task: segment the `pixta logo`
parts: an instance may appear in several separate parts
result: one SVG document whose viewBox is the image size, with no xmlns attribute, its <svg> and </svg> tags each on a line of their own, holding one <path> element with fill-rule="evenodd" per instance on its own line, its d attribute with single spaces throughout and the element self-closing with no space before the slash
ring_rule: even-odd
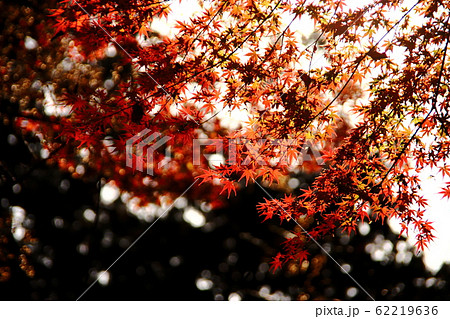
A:
<svg viewBox="0 0 450 319">
<path fill-rule="evenodd" d="M 222 139 L 194 139 L 192 152 L 193 166 L 201 166 L 201 157 L 204 156 L 208 161 L 212 167 L 225 163 L 232 165 L 239 163 L 240 166 L 246 166 L 255 164 L 259 166 L 273 166 L 275 165 L 292 168 L 303 165 L 304 162 L 315 160 L 318 165 L 324 165 L 319 149 L 315 147 L 311 141 L 307 141 L 299 145 L 297 141 L 293 139 L 256 139 L 252 140 L 234 139 L 230 139 L 226 141 Z M 157 132 L 151 133 L 150 129 L 145 129 L 126 141 L 126 166 L 141 172 L 146 171 L 147 175 L 154 175 L 154 168 L 160 168 L 165 166 L 171 160 L 171 148 L 165 147 L 165 159 L 156 161 L 154 157 L 156 150 L 172 139 Z M 270 162 L 264 158 L 264 153 L 266 148 L 278 150 L 276 158 L 272 156 Z M 203 154 L 202 150 L 202 146 L 215 146 L 215 153 Z M 237 148 L 245 149 L 245 157 L 241 161 L 237 161 Z"/>
<path fill-rule="evenodd" d="M 141 172 L 144 172 L 144 158 L 146 158 L 146 170 L 147 174 L 152 176 L 154 172 L 153 170 L 154 166 L 154 152 L 160 147 L 170 140 L 171 138 L 156 132 L 148 134 L 152 132 L 148 129 L 145 129 L 140 132 L 131 138 L 126 141 L 126 166 L 134 169 Z M 157 164 L 159 168 L 163 167 L 166 163 L 162 161 Z"/>
</svg>

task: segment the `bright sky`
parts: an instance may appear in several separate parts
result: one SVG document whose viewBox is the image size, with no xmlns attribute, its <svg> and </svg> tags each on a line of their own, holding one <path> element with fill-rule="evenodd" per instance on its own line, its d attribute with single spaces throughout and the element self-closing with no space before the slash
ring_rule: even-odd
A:
<svg viewBox="0 0 450 319">
<path fill-rule="evenodd" d="M 428 269 L 437 272 L 441 267 L 444 262 L 450 263 L 450 233 L 448 230 L 448 226 L 450 223 L 450 208 L 448 200 L 442 199 L 442 195 L 438 194 L 445 185 L 441 175 L 437 172 L 430 169 L 426 169 L 420 175 L 422 182 L 421 186 L 422 188 L 424 197 L 428 199 L 429 206 L 424 214 L 424 218 L 428 219 L 433 222 L 434 232 L 437 238 L 430 244 L 428 249 L 424 251 L 424 261 Z M 397 220 L 392 220 L 388 223 L 394 232 L 399 233 L 401 228 Z M 414 246 L 415 241 L 414 234 L 412 231 L 408 237 L 408 242 Z"/>
</svg>

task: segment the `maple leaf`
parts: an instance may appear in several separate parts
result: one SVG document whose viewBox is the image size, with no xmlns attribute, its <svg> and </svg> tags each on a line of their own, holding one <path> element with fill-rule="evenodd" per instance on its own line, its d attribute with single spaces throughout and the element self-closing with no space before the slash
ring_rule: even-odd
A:
<svg viewBox="0 0 450 319">
<path fill-rule="evenodd" d="M 221 192 L 219 193 L 222 194 L 223 192 L 227 192 L 228 199 L 233 191 L 236 196 L 236 187 L 233 181 L 227 180 L 222 180 L 223 184 L 223 187 Z"/>
<path fill-rule="evenodd" d="M 266 220 L 272 219 L 274 214 L 274 210 L 270 209 L 265 209 L 260 215 L 266 217 L 263 220 L 263 222 L 268 221 Z"/>
<path fill-rule="evenodd" d="M 445 198 L 450 198 L 450 182 L 446 182 L 447 186 L 441 189 L 443 190 L 439 192 L 439 194 L 443 194 L 442 198 L 444 199 Z"/>
<path fill-rule="evenodd" d="M 296 260 L 297 258 L 300 264 L 303 263 L 301 262 L 308 259 L 309 254 L 310 253 L 305 250 L 301 250 L 296 253 Z"/>
<path fill-rule="evenodd" d="M 213 113 L 216 109 L 214 105 L 211 103 L 206 103 L 202 108 L 202 110 L 204 113 L 205 114 L 209 113 Z"/>
<path fill-rule="evenodd" d="M 450 177 L 450 166 L 445 165 L 439 168 L 439 169 L 442 174 L 442 177 Z"/>
<path fill-rule="evenodd" d="M 270 263 L 270 267 L 269 269 L 274 273 L 278 270 L 276 269 L 282 268 L 283 262 L 282 260 L 283 256 L 281 253 L 278 253 L 273 259 Z"/>
<path fill-rule="evenodd" d="M 150 32 L 150 30 L 148 25 L 145 21 L 145 23 L 143 23 L 139 30 L 138 34 L 141 36 L 143 36 L 148 37 Z"/>
<path fill-rule="evenodd" d="M 245 169 L 243 173 L 242 174 L 242 175 L 238 181 L 242 180 L 245 176 L 246 182 L 246 186 L 248 185 L 248 181 L 251 179 L 252 181 L 255 173 L 251 170 L 249 169 Z"/>
</svg>

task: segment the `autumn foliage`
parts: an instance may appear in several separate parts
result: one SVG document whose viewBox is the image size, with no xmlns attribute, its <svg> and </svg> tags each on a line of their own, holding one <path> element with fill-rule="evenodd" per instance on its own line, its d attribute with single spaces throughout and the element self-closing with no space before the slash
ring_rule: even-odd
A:
<svg viewBox="0 0 450 319">
<path fill-rule="evenodd" d="M 286 183 L 286 177 L 302 168 L 317 175 L 315 182 L 299 194 L 288 194 L 281 198 L 268 197 L 258 208 L 262 221 L 283 223 L 291 232 L 271 264 L 275 270 L 288 261 L 302 261 L 308 257 L 308 245 L 338 231 L 355 232 L 359 222 L 384 222 L 389 219 L 397 219 L 406 233 L 412 227 L 417 235 L 417 248 L 422 251 L 433 238 L 433 226 L 422 217 L 427 204 L 421 192 L 419 173 L 430 166 L 448 178 L 450 171 L 446 163 L 450 154 L 449 123 L 449 64 L 447 56 L 449 37 L 450 1 L 394 1 L 378 0 L 356 7 L 348 1 L 235 0 L 202 2 L 198 12 L 189 20 L 176 22 L 172 34 L 162 35 L 152 28 L 153 23 L 171 16 L 171 6 L 168 1 L 128 0 L 65 0 L 50 12 L 55 29 L 44 32 L 38 43 L 44 48 L 59 45 L 62 51 L 55 63 L 69 63 L 73 67 L 57 71 L 60 78 L 71 72 L 71 84 L 54 79 L 55 104 L 68 112 L 49 114 L 24 103 L 15 123 L 23 132 L 37 134 L 50 155 L 47 161 L 84 179 L 95 171 L 147 202 L 174 199 L 194 182 L 200 180 L 188 192 L 189 198 L 208 201 L 217 207 L 225 202 L 216 195 L 231 196 L 251 182 L 269 188 Z M 145 128 L 171 138 L 167 145 L 156 153 L 157 162 L 165 159 L 165 149 L 170 148 L 172 156 L 169 162 L 149 176 L 126 167 L 125 142 Z M 202 165 L 192 165 L 192 142 L 199 138 L 222 139 L 226 155 L 235 159 L 210 168 L 206 159 L 202 157 Z M 219 115 L 234 110 L 247 110 L 248 118 L 237 131 L 225 127 Z M 314 146 L 322 155 L 323 166 L 316 159 L 306 162 L 299 161 L 306 145 Z M 302 41 L 299 26 L 314 25 L 314 35 Z M 450 198 L 450 183 L 442 191 L 443 197 Z M 93 76 L 84 80 L 83 70 Z M 108 78 L 112 80 L 107 88 L 103 85 Z M 3 74 L 9 72 L 2 61 Z M 204 152 L 215 152 L 211 145 Z M 83 173 L 76 169 L 80 165 L 84 166 Z M 80 69 L 74 78 L 74 68 Z"/>
</svg>

